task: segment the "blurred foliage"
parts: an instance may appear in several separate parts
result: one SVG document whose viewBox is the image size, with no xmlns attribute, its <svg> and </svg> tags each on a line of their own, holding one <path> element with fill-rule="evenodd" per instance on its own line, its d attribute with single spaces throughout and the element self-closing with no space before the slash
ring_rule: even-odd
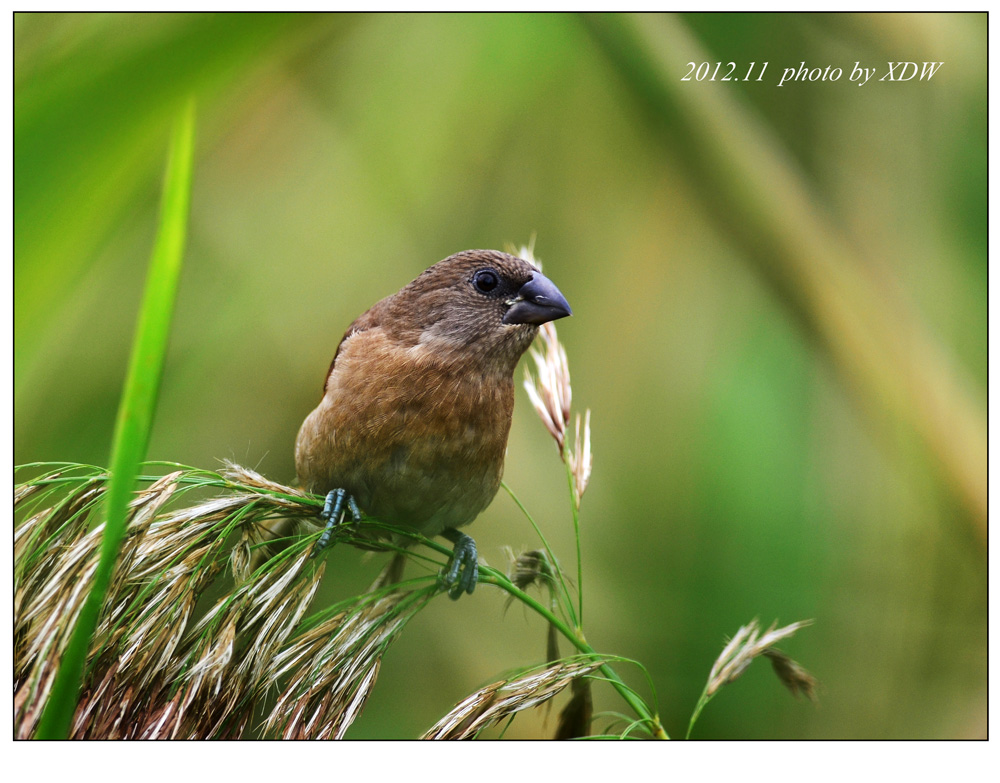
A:
<svg viewBox="0 0 1000 783">
<path fill-rule="evenodd" d="M 149 457 L 213 468 L 229 457 L 282 481 L 292 479 L 294 434 L 320 395 L 324 370 L 345 327 L 364 309 L 452 251 L 524 242 L 537 232 L 536 252 L 575 310 L 559 331 L 569 353 L 577 405 L 593 408 L 594 475 L 581 511 L 589 640 L 599 649 L 641 660 L 653 674 L 665 727 L 680 735 L 724 637 L 751 618 L 816 619 L 789 650 L 820 679 L 820 708 L 790 699 L 763 666 L 727 688 L 698 721 L 700 737 L 946 737 L 986 735 L 985 412 L 987 314 L 986 15 L 694 15 L 667 18 L 548 15 L 57 15 L 15 16 L 15 462 L 64 459 L 105 465 L 154 225 L 160 161 L 180 98 L 197 93 L 200 118 L 188 252 Z M 423 732 L 459 698 L 508 668 L 543 660 L 543 628 L 484 588 L 470 600 L 428 607 L 391 650 L 355 737 L 409 737 Z M 524 396 L 518 399 L 505 476 L 567 563 L 574 547 L 562 468 Z M 503 493 L 470 529 L 488 562 L 503 566 L 502 546 L 533 547 L 536 540 Z M 683 81 L 688 51 L 713 62 L 770 63 L 762 82 Z M 378 566 L 346 547 L 333 553 L 323 589 L 328 597 L 363 588 Z M 854 62 L 886 72 L 886 61 L 944 62 L 931 81 L 851 83 Z M 843 67 L 840 81 L 777 84 L 783 70 L 800 64 Z M 542 715 L 517 720 L 506 736 L 552 734 Z M 596 713 L 614 701 L 596 688 Z"/>
</svg>

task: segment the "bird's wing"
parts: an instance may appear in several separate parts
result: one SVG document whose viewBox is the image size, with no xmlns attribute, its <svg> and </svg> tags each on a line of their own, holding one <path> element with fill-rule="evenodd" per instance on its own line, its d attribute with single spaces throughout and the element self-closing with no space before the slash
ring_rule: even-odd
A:
<svg viewBox="0 0 1000 783">
<path fill-rule="evenodd" d="M 379 302 L 360 316 L 348 327 L 339 344 L 326 374 L 324 384 L 324 394 L 325 394 L 338 357 L 345 342 L 351 337 L 361 332 L 380 327 L 382 314 L 384 309 Z"/>
</svg>

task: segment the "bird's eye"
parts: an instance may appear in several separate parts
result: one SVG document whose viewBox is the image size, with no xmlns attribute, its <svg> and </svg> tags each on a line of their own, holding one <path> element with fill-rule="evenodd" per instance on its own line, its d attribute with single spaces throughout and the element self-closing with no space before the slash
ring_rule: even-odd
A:
<svg viewBox="0 0 1000 783">
<path fill-rule="evenodd" d="M 494 290 L 499 284 L 499 279 L 496 273 L 491 270 L 480 270 L 473 276 L 473 283 L 479 292 L 488 293 Z"/>
</svg>

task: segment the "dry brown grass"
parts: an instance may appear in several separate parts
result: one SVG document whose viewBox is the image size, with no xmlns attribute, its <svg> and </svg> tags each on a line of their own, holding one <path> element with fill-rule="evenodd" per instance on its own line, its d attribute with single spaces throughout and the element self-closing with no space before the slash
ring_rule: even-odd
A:
<svg viewBox="0 0 1000 783">
<path fill-rule="evenodd" d="M 71 734 L 75 738 L 179 738 L 263 736 L 310 737 L 342 736 L 361 710 L 377 675 L 381 654 L 410 617 L 437 589 L 432 576 L 407 590 L 378 585 L 375 592 L 345 601 L 337 610 L 305 618 L 325 569 L 323 563 L 310 558 L 312 536 L 297 535 L 283 542 L 263 543 L 262 527 L 279 516 L 301 519 L 316 514 L 316 501 L 297 490 L 271 482 L 245 468 L 230 464 L 220 475 L 192 470 L 174 470 L 137 492 L 129 511 L 128 531 L 90 654 Z M 103 527 L 90 525 L 100 510 L 108 475 L 97 469 L 66 466 L 16 486 L 15 511 L 20 521 L 15 533 L 15 734 L 22 739 L 32 737 L 71 632 L 93 578 Z M 208 487 L 225 493 L 168 511 L 170 500 Z M 266 715 L 257 727 L 251 719 L 263 708 Z M 208 588 L 219 596 L 203 606 Z"/>
<path fill-rule="evenodd" d="M 72 738 L 342 738 L 361 712 L 377 680 L 382 656 L 410 618 L 441 590 L 433 573 L 394 586 L 401 570 L 398 554 L 368 592 L 317 612 L 311 605 L 324 571 L 323 561 L 310 558 L 314 534 L 270 540 L 267 527 L 277 518 L 300 520 L 315 515 L 320 500 L 270 481 L 245 468 L 229 464 L 220 474 L 186 469 L 170 471 L 136 493 L 129 510 L 128 530 L 90 654 L 71 732 Z M 102 526 L 90 526 L 99 515 L 108 476 L 98 468 L 65 466 L 19 484 L 15 489 L 15 513 L 19 521 L 15 537 L 15 735 L 32 738 L 73 627 L 90 585 L 99 554 Z M 546 700 L 602 664 L 592 659 L 551 662 L 544 670 L 497 683 L 464 701 L 427 736 L 465 735 Z M 208 488 L 217 494 L 178 509 L 170 506 Z M 349 526 L 338 532 L 338 539 L 351 544 L 354 534 Z M 536 558 L 535 571 L 549 568 Z"/>
</svg>

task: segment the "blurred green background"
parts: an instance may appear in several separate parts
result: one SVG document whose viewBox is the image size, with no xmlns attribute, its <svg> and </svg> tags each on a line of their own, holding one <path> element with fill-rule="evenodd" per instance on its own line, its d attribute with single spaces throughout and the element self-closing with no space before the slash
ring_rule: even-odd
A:
<svg viewBox="0 0 1000 783">
<path fill-rule="evenodd" d="M 66 460 L 105 464 L 153 234 L 167 135 L 183 97 L 198 96 L 199 124 L 189 244 L 150 457 L 214 469 L 226 457 L 291 482 L 296 428 L 319 399 L 325 370 L 345 326 L 362 311 L 453 251 L 528 241 L 575 309 L 559 326 L 573 372 L 574 406 L 593 409 L 594 474 L 582 507 L 586 637 L 597 650 L 635 658 L 650 670 L 666 730 L 680 736 L 724 638 L 752 618 L 817 621 L 783 647 L 821 681 L 819 707 L 789 697 L 762 661 L 717 697 L 699 720 L 695 735 L 714 738 L 977 737 L 986 733 L 986 517 L 987 245 L 986 15 L 691 15 L 675 17 L 538 15 L 16 15 L 15 19 L 15 462 Z M 545 652 L 542 624 L 489 589 L 468 599 L 434 602 L 389 650 L 374 694 L 350 737 L 411 737 L 426 729 L 456 701 L 508 668 L 540 662 Z M 551 442 L 519 389 L 505 478 L 543 527 L 566 565 L 574 563 L 566 480 Z M 532 548 L 537 540 L 503 492 L 470 529 L 488 563 L 503 566 L 503 547 Z M 332 554 L 325 595 L 343 597 L 366 586 L 382 563 L 345 548 Z M 681 80 L 693 63 L 733 61 L 736 75 L 768 61 L 762 81 Z M 944 62 L 931 80 L 879 81 L 888 61 Z M 839 81 L 778 83 L 784 69 L 843 67 Z M 518 718 L 507 736 L 551 735 L 556 720 L 541 714 Z M 596 710 L 625 708 L 609 687 L 596 686 Z M 848 80 L 855 63 L 879 70 L 864 87 Z M 619 673 L 644 690 L 639 670 L 622 664 Z"/>
</svg>

